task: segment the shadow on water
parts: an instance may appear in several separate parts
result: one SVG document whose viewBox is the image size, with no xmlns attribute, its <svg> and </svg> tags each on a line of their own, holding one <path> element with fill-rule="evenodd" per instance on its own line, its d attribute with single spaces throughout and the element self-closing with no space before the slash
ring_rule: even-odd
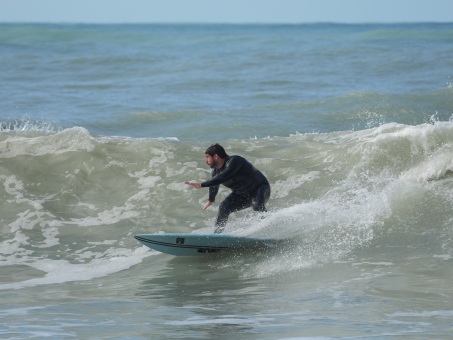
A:
<svg viewBox="0 0 453 340">
<path fill-rule="evenodd" d="M 177 257 L 170 255 L 160 255 L 168 259 L 157 275 L 153 275 L 153 278 L 143 282 L 142 286 L 138 294 L 139 296 L 155 298 L 157 296 L 153 294 L 154 289 L 163 290 L 174 290 L 173 293 L 182 293 L 192 292 L 192 289 L 196 290 L 205 289 L 204 291 L 236 290 L 241 289 L 243 285 L 248 287 L 254 284 L 257 279 L 244 274 L 251 268 L 262 262 L 279 255 L 295 246 L 290 240 L 277 241 L 270 247 L 258 247 L 247 249 L 234 249 L 205 254 L 199 256 Z"/>
<path fill-rule="evenodd" d="M 260 301 L 265 300 L 272 288 L 269 281 L 255 278 L 244 278 L 241 274 L 244 268 L 253 265 L 262 254 L 256 252 L 244 254 L 219 253 L 198 257 L 173 257 L 168 260 L 165 267 L 160 270 L 154 278 L 143 281 L 136 292 L 136 296 L 140 297 L 149 303 L 150 308 L 160 307 L 160 323 L 170 327 L 174 336 L 180 336 L 183 329 L 185 334 L 189 338 L 191 334 L 197 338 L 216 338 L 241 333 L 251 334 L 252 338 L 259 333 L 258 329 L 264 317 L 258 307 Z"/>
<path fill-rule="evenodd" d="M 209 300 L 218 294 L 222 294 L 223 297 L 238 295 L 244 287 L 257 287 L 257 280 L 252 278 L 245 279 L 241 274 L 245 268 L 251 266 L 263 256 L 263 252 L 243 252 L 239 253 L 227 252 L 221 252 L 193 257 L 169 257 L 165 267 L 161 269 L 154 278 L 144 281 L 136 295 L 151 299 L 162 298 L 169 299 L 168 303 L 177 307 L 190 303 L 200 303 L 200 300 Z"/>
</svg>

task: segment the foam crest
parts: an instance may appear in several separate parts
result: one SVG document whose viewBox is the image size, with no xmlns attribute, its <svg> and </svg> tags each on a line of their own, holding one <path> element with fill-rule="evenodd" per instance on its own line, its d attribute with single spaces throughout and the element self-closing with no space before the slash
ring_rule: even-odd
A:
<svg viewBox="0 0 453 340">
<path fill-rule="evenodd" d="M 0 158 L 13 158 L 18 156 L 27 155 L 37 156 L 48 155 L 55 155 L 68 152 L 77 151 L 93 151 L 94 145 L 90 135 L 86 129 L 82 128 L 73 128 L 54 133 L 35 136 L 31 136 L 20 134 L 15 134 L 0 142 Z"/>
<path fill-rule="evenodd" d="M 10 132 L 14 131 L 23 132 L 33 132 L 54 133 L 60 131 L 52 123 L 45 121 L 36 121 L 29 119 L 16 119 L 0 122 L 0 132 Z"/>
<path fill-rule="evenodd" d="M 439 180 L 453 174 L 453 147 L 451 151 L 441 151 L 438 155 L 434 155 L 427 160 L 425 160 L 408 170 L 401 174 L 402 179 L 419 183 L 422 183 L 430 181 Z"/>
</svg>

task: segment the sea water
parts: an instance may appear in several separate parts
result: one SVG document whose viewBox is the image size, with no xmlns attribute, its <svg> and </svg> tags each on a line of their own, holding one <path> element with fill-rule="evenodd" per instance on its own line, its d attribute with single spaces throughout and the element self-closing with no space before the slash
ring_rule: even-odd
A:
<svg viewBox="0 0 453 340">
<path fill-rule="evenodd" d="M 357 339 L 380 338 L 404 339 L 449 338 L 453 332 L 453 24 L 340 25 L 49 25 L 1 24 L 0 37 L 0 338 L 15 339 L 37 338 L 210 339 Z M 202 181 L 211 177 L 203 158 L 206 147 L 219 141 L 229 153 L 245 156 L 270 179 L 272 192 L 265 218 L 257 218 L 250 209 L 232 214 L 225 232 L 242 236 L 290 239 L 286 246 L 269 252 L 244 252 L 194 258 L 180 258 L 154 252 L 135 241 L 133 234 L 165 232 L 212 232 L 218 205 L 202 210 L 209 193 L 183 184 L 185 180 Z M 218 202 L 229 193 L 225 187 L 219 191 Z"/>
</svg>

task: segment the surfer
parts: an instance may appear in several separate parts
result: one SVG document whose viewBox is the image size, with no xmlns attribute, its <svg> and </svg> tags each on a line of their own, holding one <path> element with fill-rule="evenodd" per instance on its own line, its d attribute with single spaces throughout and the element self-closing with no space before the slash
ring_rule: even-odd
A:
<svg viewBox="0 0 453 340">
<path fill-rule="evenodd" d="M 271 190 L 270 185 L 266 177 L 248 161 L 244 158 L 236 155 L 232 156 L 227 155 L 223 147 L 218 144 L 209 146 L 205 152 L 205 162 L 212 168 L 212 178 L 201 183 L 185 181 L 184 183 L 197 188 L 209 187 L 209 200 L 204 204 L 203 209 L 206 209 L 214 203 L 221 183 L 233 191 L 231 192 L 220 205 L 215 226 L 216 226 L 215 233 L 221 233 L 225 227 L 230 213 L 250 207 L 255 211 L 262 212 L 266 212 L 265 204 L 270 196 Z"/>
</svg>

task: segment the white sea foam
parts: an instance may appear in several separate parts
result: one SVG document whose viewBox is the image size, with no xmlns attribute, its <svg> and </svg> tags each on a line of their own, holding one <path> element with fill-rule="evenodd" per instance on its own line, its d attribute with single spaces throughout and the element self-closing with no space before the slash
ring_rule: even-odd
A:
<svg viewBox="0 0 453 340">
<path fill-rule="evenodd" d="M 143 259 L 156 253 L 150 252 L 144 247 L 140 247 L 135 249 L 117 248 L 110 248 L 102 254 L 98 254 L 96 258 L 86 263 L 71 263 L 67 260 L 37 259 L 26 259 L 22 261 L 16 261 L 15 264 L 23 264 L 31 267 L 43 272 L 44 276 L 14 283 L 0 284 L 0 290 L 11 289 L 20 289 L 42 285 L 55 284 L 59 284 L 67 282 L 90 280 L 110 275 L 129 268 L 141 262 Z"/>
<path fill-rule="evenodd" d="M 12 158 L 23 155 L 34 155 L 32 156 L 53 155 L 75 151 L 92 151 L 94 147 L 90 135 L 86 129 L 82 128 L 72 128 L 55 133 L 36 136 L 23 136 L 15 135 L 0 142 L 0 158 Z"/>
</svg>

